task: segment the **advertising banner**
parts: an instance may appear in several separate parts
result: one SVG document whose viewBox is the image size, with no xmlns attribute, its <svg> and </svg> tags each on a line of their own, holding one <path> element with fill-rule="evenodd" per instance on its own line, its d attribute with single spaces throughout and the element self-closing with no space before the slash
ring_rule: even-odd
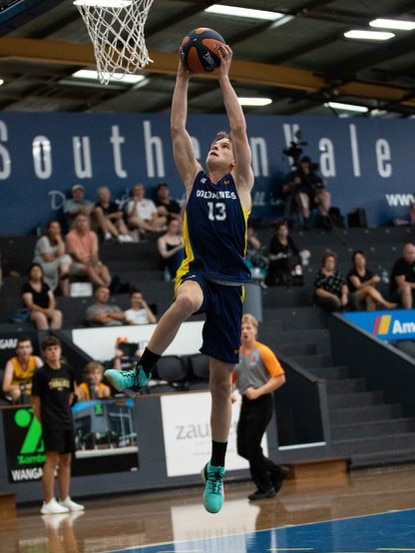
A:
<svg viewBox="0 0 415 553">
<path fill-rule="evenodd" d="M 410 340 L 415 339 L 415 310 L 409 309 L 404 309 L 400 310 L 395 310 L 387 312 L 383 311 L 361 312 L 352 312 L 344 313 L 344 318 L 373 335 L 382 340 L 388 341 L 403 340 Z"/>
<path fill-rule="evenodd" d="M 133 412 L 134 402 L 129 399 L 115 399 L 103 401 L 97 400 L 76 403 L 73 409 L 77 448 L 73 464 L 72 475 L 79 476 L 138 470 L 139 466 L 137 436 L 134 426 Z M 46 458 L 41 425 L 34 415 L 30 406 L 3 409 L 3 417 L 8 479 L 10 483 L 16 483 L 39 480 L 42 476 L 42 468 Z"/>
<path fill-rule="evenodd" d="M 140 182 L 146 186 L 146 197 L 152 197 L 158 182 L 168 182 L 173 199 L 184 200 L 184 189 L 173 161 L 168 114 L 103 113 L 3 113 L 0 119 L 0 185 L 2 201 L 0 208 L 1 234 L 10 236 L 31 233 L 44 226 L 49 219 L 62 217 L 62 204 L 75 183 L 83 184 L 89 199 L 97 201 L 97 190 L 101 185 L 110 187 L 113 198 L 123 206 L 134 185 Z M 369 226 L 388 224 L 395 218 L 405 218 L 414 199 L 414 186 L 409 176 L 415 172 L 413 149 L 415 134 L 415 120 L 382 120 L 359 118 L 252 116 L 247 115 L 248 135 L 252 152 L 252 165 L 255 176 L 252 218 L 274 220 L 283 216 L 285 205 L 282 186 L 296 159 L 287 154 L 295 144 L 297 153 L 310 156 L 327 182 L 334 206 L 338 206 L 344 214 L 358 208 L 365 209 Z M 228 130 L 228 119 L 223 115 L 189 114 L 188 127 L 197 157 L 203 165 L 212 140 L 218 130 Z"/>
</svg>

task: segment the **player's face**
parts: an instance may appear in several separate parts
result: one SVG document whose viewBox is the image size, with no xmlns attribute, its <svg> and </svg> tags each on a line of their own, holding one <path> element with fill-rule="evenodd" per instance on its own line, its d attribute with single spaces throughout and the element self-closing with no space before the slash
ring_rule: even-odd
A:
<svg viewBox="0 0 415 553">
<path fill-rule="evenodd" d="M 415 261 L 415 246 L 409 244 L 404 247 L 403 253 L 403 257 L 407 263 L 414 263 Z"/>
<path fill-rule="evenodd" d="M 233 165 L 234 161 L 232 143 L 228 138 L 223 138 L 214 142 L 213 142 L 208 153 L 207 157 L 206 162 L 208 166 L 222 164 L 228 167 Z"/>
</svg>

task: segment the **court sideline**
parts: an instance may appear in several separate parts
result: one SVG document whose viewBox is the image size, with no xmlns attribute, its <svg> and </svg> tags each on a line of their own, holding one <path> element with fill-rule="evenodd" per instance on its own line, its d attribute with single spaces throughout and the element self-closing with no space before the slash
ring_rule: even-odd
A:
<svg viewBox="0 0 415 553">
<path fill-rule="evenodd" d="M 336 486 L 325 484 L 322 478 L 317 487 L 299 488 L 293 479 L 286 482 L 276 498 L 250 503 L 246 497 L 253 487 L 250 482 L 229 482 L 226 486 L 226 503 L 220 514 L 212 515 L 205 512 L 201 502 L 202 487 L 84 500 L 86 512 L 61 515 L 40 516 L 39 506 L 18 507 L 16 517 L 2 516 L 0 524 L 0 553 L 93 553 L 135 551 L 146 553 L 198 552 L 257 553 L 288 551 L 324 553 L 345 552 L 351 553 L 415 551 L 415 465 L 353 472 L 342 483 Z"/>
</svg>

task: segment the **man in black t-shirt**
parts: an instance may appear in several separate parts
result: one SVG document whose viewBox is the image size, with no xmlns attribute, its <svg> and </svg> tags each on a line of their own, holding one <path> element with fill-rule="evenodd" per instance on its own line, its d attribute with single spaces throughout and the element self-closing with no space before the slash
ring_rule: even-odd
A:
<svg viewBox="0 0 415 553">
<path fill-rule="evenodd" d="M 46 454 L 46 459 L 43 469 L 42 481 L 44 496 L 44 502 L 41 510 L 41 514 L 57 514 L 84 510 L 83 506 L 71 500 L 69 493 L 71 470 L 71 460 L 72 454 L 75 450 L 75 435 L 71 406 L 74 393 L 75 381 L 71 369 L 61 361 L 62 353 L 60 340 L 52 335 L 42 340 L 41 347 L 42 353 L 45 358 L 45 364 L 34 372 L 32 383 L 31 404 L 35 415 L 41 424 Z M 59 503 L 54 496 L 54 481 L 57 468 L 60 497 Z"/>
<path fill-rule="evenodd" d="M 412 308 L 415 302 L 415 245 L 411 243 L 404 244 L 402 257 L 395 262 L 391 271 L 390 286 L 390 297 L 391 301 L 399 303 L 403 308 L 410 309 Z"/>
</svg>

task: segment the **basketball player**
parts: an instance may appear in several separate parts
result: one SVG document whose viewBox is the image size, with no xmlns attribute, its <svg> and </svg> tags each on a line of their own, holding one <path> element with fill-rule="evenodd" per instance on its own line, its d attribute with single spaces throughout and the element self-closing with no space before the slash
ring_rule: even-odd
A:
<svg viewBox="0 0 415 553">
<path fill-rule="evenodd" d="M 184 243 L 186 256 L 177 273 L 174 302 L 161 318 L 136 369 L 128 371 L 107 370 L 105 375 L 114 387 L 129 394 L 136 393 L 150 379 L 153 366 L 174 339 L 182 323 L 193 314 L 202 312 L 206 314 L 201 352 L 209 356 L 210 376 L 212 457 L 201 472 L 206 484 L 203 497 L 206 510 L 212 513 L 219 512 L 224 502 L 223 481 L 225 470 L 225 456 L 231 419 L 231 374 L 239 358 L 243 292 L 243 284 L 250 279 L 250 272 L 244 261 L 246 249 L 247 221 L 251 208 L 251 192 L 254 180 L 251 164 L 251 153 L 246 131 L 245 118 L 229 78 L 229 73 L 233 52 L 227 44 L 219 49 L 221 64 L 218 70 L 218 78 L 231 131 L 230 135 L 222 132 L 215 137 L 206 159 L 207 173 L 196 159 L 191 139 L 186 129 L 188 84 L 192 73 L 187 72 L 180 61 L 172 100 L 171 117 L 171 132 L 175 163 L 184 183 L 187 202 L 183 224 Z"/>
</svg>

